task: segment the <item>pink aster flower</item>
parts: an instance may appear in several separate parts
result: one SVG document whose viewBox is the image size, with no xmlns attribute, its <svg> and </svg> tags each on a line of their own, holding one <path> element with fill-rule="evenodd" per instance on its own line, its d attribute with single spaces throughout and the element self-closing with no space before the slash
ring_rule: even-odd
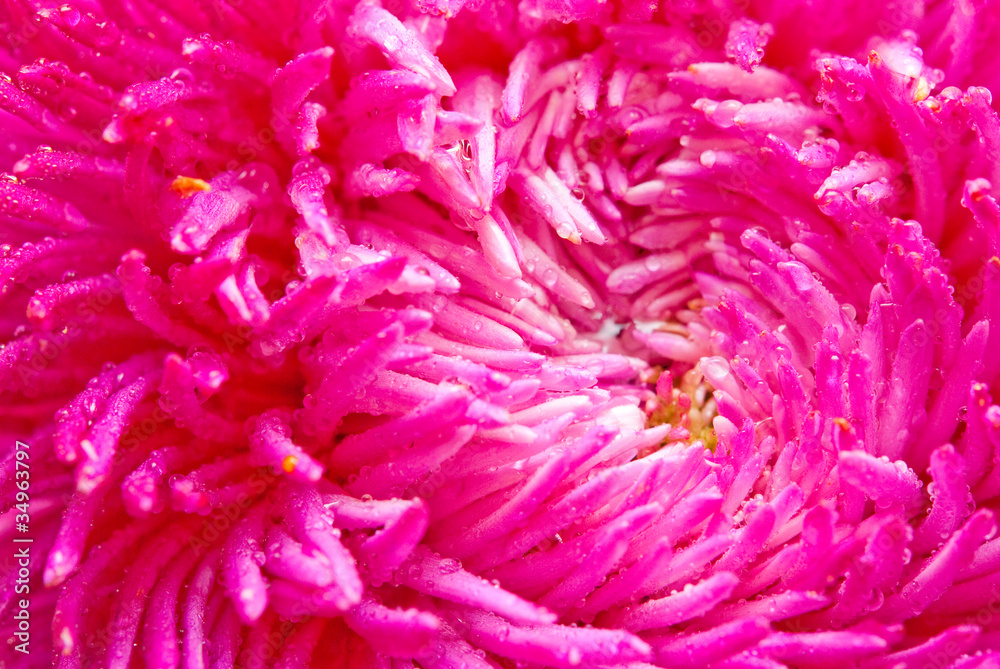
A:
<svg viewBox="0 0 1000 669">
<path fill-rule="evenodd" d="M 1000 85 L 1000 10 L 991 2 L 652 2 L 629 0 L 301 0 L 147 0 L 53 4 L 8 0 L 0 9 L 5 44 L 0 52 L 0 448 L 0 667 L 501 669 L 545 667 L 712 669 L 990 667 L 1000 666 L 1000 408 L 991 397 L 1000 392 L 1000 120 L 988 89 Z"/>
</svg>

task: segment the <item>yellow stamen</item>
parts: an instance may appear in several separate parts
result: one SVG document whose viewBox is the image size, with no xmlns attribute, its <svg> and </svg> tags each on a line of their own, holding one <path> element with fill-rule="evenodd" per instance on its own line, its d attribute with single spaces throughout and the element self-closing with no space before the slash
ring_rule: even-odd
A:
<svg viewBox="0 0 1000 669">
<path fill-rule="evenodd" d="M 188 198 L 199 192 L 211 191 L 211 187 L 209 183 L 201 179 L 183 176 L 177 176 L 170 185 L 170 190 L 176 193 L 182 198 Z"/>
</svg>

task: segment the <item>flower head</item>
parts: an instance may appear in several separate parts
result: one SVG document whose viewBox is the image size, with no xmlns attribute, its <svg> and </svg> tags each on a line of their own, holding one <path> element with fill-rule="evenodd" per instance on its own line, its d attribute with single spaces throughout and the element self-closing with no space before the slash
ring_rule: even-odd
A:
<svg viewBox="0 0 1000 669">
<path fill-rule="evenodd" d="M 1000 309 L 998 248 L 1000 123 L 991 98 L 998 13 L 989 3 L 672 3 L 572 0 L 279 3 L 164 0 L 47 5 L 17 0 L 0 9 L 8 42 L 0 52 L 0 177 L 1 451 L 2 546 L 30 536 L 30 558 L 0 572 L 0 667 L 297 667 L 988 667 L 1000 662 L 1000 546 L 993 512 L 1000 500 Z M 30 611 L 30 640 L 18 612 Z"/>
</svg>

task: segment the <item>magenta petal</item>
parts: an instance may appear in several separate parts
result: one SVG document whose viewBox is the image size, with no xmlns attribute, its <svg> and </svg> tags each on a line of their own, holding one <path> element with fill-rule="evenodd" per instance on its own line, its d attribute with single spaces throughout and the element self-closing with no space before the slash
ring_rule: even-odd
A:
<svg viewBox="0 0 1000 669">
<path fill-rule="evenodd" d="M 857 486 L 871 498 L 885 506 L 896 504 L 907 506 L 919 505 L 922 485 L 914 472 L 906 467 L 904 461 L 889 462 L 858 451 L 841 452 L 839 469 L 842 477 L 851 484 Z"/>
<path fill-rule="evenodd" d="M 371 599 L 365 599 L 345 615 L 348 626 L 368 641 L 386 655 L 407 657 L 421 654 L 429 645 L 440 625 L 438 618 L 429 613 L 412 609 L 403 610 L 389 608 Z"/>
<path fill-rule="evenodd" d="M 365 562 L 376 580 L 383 575 L 387 577 L 393 572 L 408 558 L 424 537 L 428 524 L 428 512 L 426 504 L 418 499 L 405 504 L 403 509 L 380 530 L 362 544 L 358 550 L 359 555 Z"/>
<path fill-rule="evenodd" d="M 223 581 L 241 620 L 246 624 L 251 624 L 260 618 L 267 605 L 267 583 L 262 574 L 255 556 L 261 551 L 264 534 L 264 518 L 268 507 L 259 504 L 243 518 L 227 539 L 221 555 Z"/>
<path fill-rule="evenodd" d="M 728 658 L 746 649 L 754 646 L 762 639 L 768 635 L 769 627 L 766 621 L 754 618 L 747 619 L 721 626 L 711 631 L 688 635 L 672 636 L 650 639 L 650 644 L 653 648 L 657 662 L 665 666 L 693 667 L 702 666 Z"/>
<path fill-rule="evenodd" d="M 396 579 L 421 592 L 454 602 L 487 610 L 519 623 L 555 623 L 555 615 L 515 595 L 497 588 L 487 581 L 465 571 L 456 560 L 442 558 L 426 549 L 417 549 L 417 558 L 402 567 Z"/>
<path fill-rule="evenodd" d="M 729 597 L 738 581 L 732 573 L 722 572 L 680 592 L 657 599 L 652 599 L 640 605 L 627 608 L 615 622 L 633 632 L 671 626 L 698 617 Z"/>
<path fill-rule="evenodd" d="M 940 597 L 952 584 L 960 567 L 967 562 L 986 537 L 995 532 L 996 526 L 992 511 L 980 510 L 971 516 L 961 529 L 951 536 L 944 546 L 931 558 L 927 561 L 916 578 L 901 589 L 900 593 L 887 599 L 880 615 L 886 615 L 897 611 L 915 614 L 923 610 Z"/>
<path fill-rule="evenodd" d="M 846 631 L 830 631 L 826 632 L 795 634 L 776 632 L 760 643 L 759 652 L 783 661 L 790 662 L 800 661 L 806 658 L 821 662 L 837 662 L 847 658 L 854 660 L 873 656 L 887 646 L 886 641 L 879 636 Z"/>
<path fill-rule="evenodd" d="M 558 667 L 571 667 L 583 664 L 603 664 L 647 659 L 649 655 L 649 646 L 641 640 L 625 632 L 614 630 L 588 629 L 558 626 L 517 627 L 492 614 L 478 611 L 463 611 L 455 613 L 455 619 L 468 626 L 470 640 L 491 651 L 517 660 L 540 663 Z"/>
<path fill-rule="evenodd" d="M 373 3 L 359 5 L 352 16 L 349 31 L 358 41 L 375 45 L 380 48 L 392 64 L 425 76 L 434 81 L 441 95 L 453 95 L 456 89 L 449 74 L 441 65 L 437 58 L 394 16 L 384 9 Z"/>
<path fill-rule="evenodd" d="M 90 225 L 85 217 L 71 204 L 48 194 L 22 185 L 16 181 L 5 180 L 0 183 L 0 213 L 35 222 L 66 232 L 86 229 Z"/>
</svg>

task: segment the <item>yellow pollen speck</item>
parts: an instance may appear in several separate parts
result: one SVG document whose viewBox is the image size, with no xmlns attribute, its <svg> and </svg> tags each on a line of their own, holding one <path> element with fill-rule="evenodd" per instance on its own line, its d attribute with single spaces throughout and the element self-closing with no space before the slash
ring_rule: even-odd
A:
<svg viewBox="0 0 1000 669">
<path fill-rule="evenodd" d="M 916 89 L 914 93 L 914 101 L 919 102 L 927 98 L 930 94 L 931 89 L 929 83 L 926 78 L 921 76 L 918 80 Z"/>
<path fill-rule="evenodd" d="M 283 471 L 287 473 L 291 473 L 295 470 L 298 460 L 297 456 L 291 455 L 287 455 L 282 461 L 282 467 Z"/>
<path fill-rule="evenodd" d="M 179 176 L 174 179 L 169 188 L 181 197 L 186 199 L 199 192 L 211 191 L 211 187 L 209 183 L 201 179 L 183 176 Z"/>
</svg>

